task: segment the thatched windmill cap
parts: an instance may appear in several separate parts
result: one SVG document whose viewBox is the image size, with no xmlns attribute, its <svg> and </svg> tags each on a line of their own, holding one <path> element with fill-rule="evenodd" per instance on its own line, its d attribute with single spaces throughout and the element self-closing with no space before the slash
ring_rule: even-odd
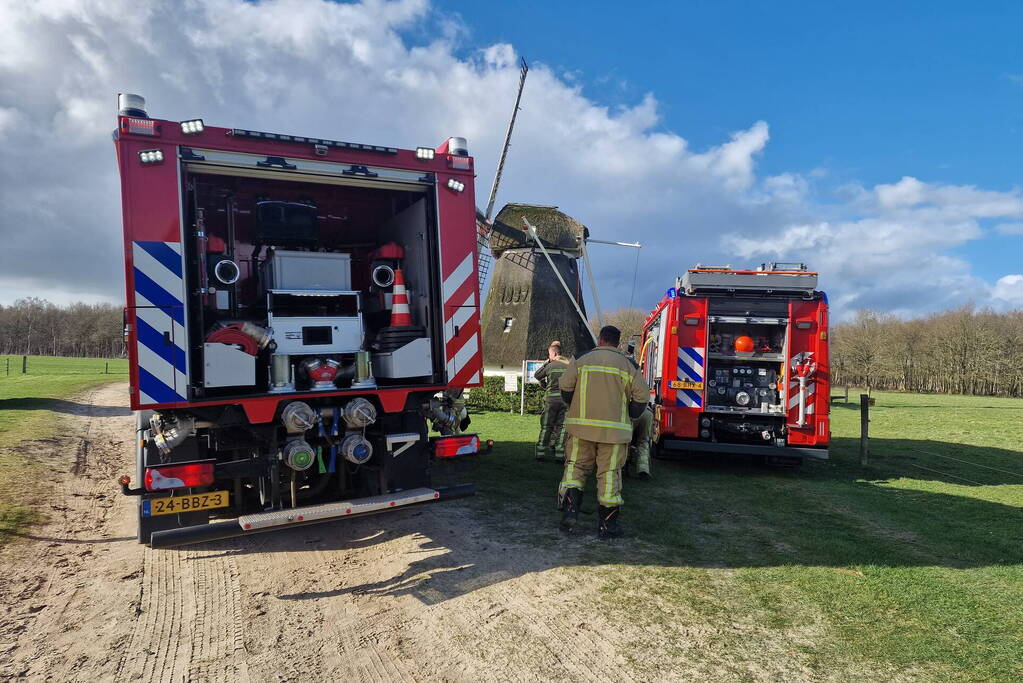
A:
<svg viewBox="0 0 1023 683">
<path fill-rule="evenodd" d="M 566 251 L 578 259 L 579 255 L 579 241 L 587 232 L 586 227 L 554 206 L 535 205 L 511 203 L 504 206 L 495 218 L 495 223 L 502 224 L 491 236 L 489 244 L 491 251 L 497 256 L 506 249 L 528 247 L 533 245 L 533 241 L 524 230 L 523 216 L 536 228 L 539 237 L 546 248 Z M 517 239 L 512 237 L 520 235 Z"/>
</svg>

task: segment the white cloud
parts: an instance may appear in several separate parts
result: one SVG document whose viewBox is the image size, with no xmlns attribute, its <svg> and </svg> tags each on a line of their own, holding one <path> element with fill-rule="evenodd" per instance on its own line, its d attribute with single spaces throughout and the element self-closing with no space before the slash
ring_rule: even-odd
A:
<svg viewBox="0 0 1023 683">
<path fill-rule="evenodd" d="M 993 289 L 993 298 L 997 300 L 1006 302 L 1011 305 L 1018 307 L 1023 307 L 1023 275 L 1019 274 L 1011 274 L 1002 277 L 997 281 Z"/>
<path fill-rule="evenodd" d="M 207 123 L 409 147 L 436 143 L 453 134 L 467 137 L 478 162 L 477 202 L 485 203 L 518 79 L 518 55 L 513 45 L 497 42 L 477 51 L 465 50 L 466 26 L 419 0 L 346 4 L 316 0 L 191 0 L 169 3 L 152 0 L 64 0 L 60 2 L 0 4 L 0 141 L 6 152 L 0 168 L 0 302 L 34 290 L 64 301 L 71 296 L 121 297 L 120 197 L 109 133 L 114 125 L 116 92 L 143 93 L 153 116 L 175 120 L 202 117 Z M 693 150 L 684 137 L 664 129 L 655 92 L 628 107 L 608 107 L 583 95 L 581 74 L 548 68 L 535 54 L 499 200 L 556 204 L 589 226 L 596 237 L 643 241 L 637 305 L 651 306 L 679 272 L 695 263 L 804 258 L 823 273 L 823 282 L 841 305 L 924 311 L 957 302 L 989 288 L 971 274 L 969 264 L 946 252 L 981 236 L 978 219 L 1023 220 L 1023 200 L 1018 192 L 997 193 L 966 186 L 934 185 L 911 177 L 872 188 L 851 185 L 837 201 L 823 203 L 815 199 L 827 173 L 757 175 L 756 166 L 770 139 L 768 123 L 755 120 L 709 149 Z M 627 305 L 632 289 L 632 254 L 596 245 L 592 253 L 605 306 Z"/>
</svg>

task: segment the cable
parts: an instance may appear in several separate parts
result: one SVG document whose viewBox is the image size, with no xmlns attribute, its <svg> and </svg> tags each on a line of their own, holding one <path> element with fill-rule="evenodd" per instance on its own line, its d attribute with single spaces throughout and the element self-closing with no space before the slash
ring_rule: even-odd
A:
<svg viewBox="0 0 1023 683">
<path fill-rule="evenodd" d="M 636 289 L 638 276 L 638 265 L 639 259 L 640 249 L 636 248 L 636 256 L 634 270 L 634 275 L 632 291 L 630 297 L 629 309 L 633 307 L 634 297 Z"/>
<path fill-rule="evenodd" d="M 947 459 L 966 464 L 968 464 L 1006 474 L 1023 478 L 1023 474 L 992 467 L 969 461 L 962 460 L 919 449 L 909 449 L 937 457 Z"/>
<path fill-rule="evenodd" d="M 918 465 L 910 463 L 906 463 L 913 467 L 938 474 L 942 476 L 960 480 L 965 481 L 972 484 L 980 486 L 987 486 L 984 484 L 961 477 Z"/>
</svg>

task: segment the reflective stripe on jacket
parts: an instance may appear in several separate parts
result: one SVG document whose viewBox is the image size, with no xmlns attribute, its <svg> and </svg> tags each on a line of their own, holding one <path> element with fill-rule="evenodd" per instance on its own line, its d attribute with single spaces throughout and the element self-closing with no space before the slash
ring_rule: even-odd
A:
<svg viewBox="0 0 1023 683">
<path fill-rule="evenodd" d="M 573 436 L 585 440 L 606 443 L 627 443 L 631 441 L 633 428 L 628 412 L 629 401 L 646 403 L 649 398 L 648 388 L 637 367 L 618 351 L 610 347 L 600 346 L 570 363 L 559 381 L 561 390 L 574 393 L 565 422 L 567 431 Z"/>
<path fill-rule="evenodd" d="M 550 360 L 543 365 L 534 373 L 534 377 L 538 380 L 542 381 L 546 380 L 546 392 L 547 398 L 561 401 L 560 392 L 560 378 L 567 369 L 570 361 L 563 356 L 558 356 L 555 360 Z"/>
</svg>

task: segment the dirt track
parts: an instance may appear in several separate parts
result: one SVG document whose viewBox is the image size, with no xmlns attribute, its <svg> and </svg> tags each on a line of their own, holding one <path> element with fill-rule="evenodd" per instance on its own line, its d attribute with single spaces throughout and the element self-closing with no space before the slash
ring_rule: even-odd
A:
<svg viewBox="0 0 1023 683">
<path fill-rule="evenodd" d="M 597 607 L 593 582 L 580 580 L 579 567 L 560 567 L 542 550 L 499 542 L 465 505 L 456 503 L 176 550 L 152 551 L 135 543 L 134 501 L 115 492 L 115 476 L 132 470 L 133 417 L 124 409 L 125 385 L 111 385 L 81 397 L 58 439 L 28 445 L 57 479 L 57 489 L 47 506 L 50 520 L 0 552 L 0 679 L 101 680 L 328 680 L 375 681 L 477 680 L 631 680 L 621 648 L 621 626 L 608 623 Z"/>
</svg>

